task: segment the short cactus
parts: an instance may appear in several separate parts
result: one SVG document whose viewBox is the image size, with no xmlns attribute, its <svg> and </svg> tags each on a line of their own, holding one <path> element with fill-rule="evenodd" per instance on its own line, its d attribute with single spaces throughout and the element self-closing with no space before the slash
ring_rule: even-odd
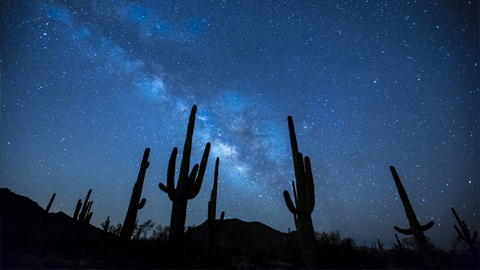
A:
<svg viewBox="0 0 480 270">
<path fill-rule="evenodd" d="M 454 227 L 458 234 L 461 239 L 467 244 L 468 244 L 473 255 L 478 257 L 479 255 L 479 251 L 478 247 L 479 241 L 478 243 L 477 238 L 478 236 L 477 231 L 474 232 L 472 237 L 471 235 L 467 225 L 466 225 L 465 221 L 461 220 L 460 219 L 457 214 L 453 207 L 451 209 L 460 227 L 460 230 L 455 224 Z"/>
<path fill-rule="evenodd" d="M 90 189 L 87 194 L 86 198 L 83 204 L 83 209 L 82 206 L 82 202 L 80 198 L 78 201 L 75 210 L 73 218 L 74 220 L 78 220 L 86 223 L 89 224 L 91 219 L 93 215 L 94 214 L 90 211 L 93 203 L 93 201 L 89 202 L 89 198 L 91 194 L 92 190 L 93 189 Z"/>
<path fill-rule="evenodd" d="M 110 216 L 108 216 L 107 219 L 104 224 L 104 232 L 108 232 L 108 231 L 110 224 Z"/>
<path fill-rule="evenodd" d="M 217 189 L 218 181 L 219 159 L 217 157 L 215 166 L 214 179 L 213 188 L 211 194 L 210 200 L 208 203 L 208 227 L 209 229 L 207 239 L 207 257 L 210 258 L 213 256 L 213 245 L 214 237 L 221 227 L 223 223 L 225 213 L 226 212 L 222 211 L 219 222 L 215 220 L 216 213 Z"/>
<path fill-rule="evenodd" d="M 48 213 L 51 207 L 56 195 L 56 193 L 53 193 L 53 194 L 46 209 L 47 214 Z"/>
<path fill-rule="evenodd" d="M 130 240 L 134 230 L 135 224 L 137 217 L 138 210 L 142 209 L 146 202 L 145 197 L 140 200 L 144 182 L 146 171 L 150 164 L 148 160 L 150 149 L 146 147 L 142 160 L 138 176 L 133 188 L 131 199 L 129 205 L 120 236 L 124 240 Z"/>
</svg>

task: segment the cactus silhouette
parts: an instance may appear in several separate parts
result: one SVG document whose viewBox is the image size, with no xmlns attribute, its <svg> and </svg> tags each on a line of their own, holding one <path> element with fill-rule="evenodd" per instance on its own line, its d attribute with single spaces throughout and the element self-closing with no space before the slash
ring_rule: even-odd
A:
<svg viewBox="0 0 480 270">
<path fill-rule="evenodd" d="M 47 214 L 48 213 L 51 207 L 56 195 L 56 193 L 53 193 L 53 194 L 46 209 Z"/>
<path fill-rule="evenodd" d="M 470 232 L 467 225 L 466 225 L 465 221 L 461 220 L 460 219 L 457 214 L 453 207 L 451 209 L 460 227 L 460 230 L 455 224 L 454 227 L 457 232 L 459 236 L 465 243 L 469 245 L 470 248 L 473 255 L 477 257 L 479 256 L 478 249 L 477 245 L 480 243 L 476 240 L 478 235 L 476 230 L 473 234 L 473 236 L 471 236 Z"/>
<path fill-rule="evenodd" d="M 137 217 L 138 210 L 142 209 L 146 202 L 145 197 L 140 200 L 144 182 L 146 171 L 150 164 L 148 160 L 150 149 L 146 148 L 144 152 L 143 158 L 141 164 L 137 180 L 134 185 L 130 202 L 124 222 L 120 236 L 124 240 L 129 240 L 132 236 L 136 221 Z"/>
<path fill-rule="evenodd" d="M 292 201 L 289 193 L 285 190 L 283 194 L 287 207 L 294 216 L 295 223 L 298 233 L 302 251 L 303 260 L 306 268 L 311 269 L 318 268 L 318 264 L 314 244 L 314 230 L 311 215 L 314 209 L 315 202 L 314 185 L 312 171 L 309 157 L 306 155 L 304 160 L 302 154 L 298 150 L 298 146 L 292 117 L 288 115 L 288 121 L 289 131 L 294 167 L 296 183 L 296 190 L 294 182 L 293 184 L 292 182 L 295 205 Z"/>
<path fill-rule="evenodd" d="M 81 199 L 79 199 L 76 205 L 76 206 L 73 217 L 74 220 L 78 220 L 78 216 L 80 212 L 80 210 L 82 206 L 82 204 Z"/>
<path fill-rule="evenodd" d="M 195 198 L 200 191 L 207 164 L 210 148 L 210 142 L 207 143 L 201 160 L 200 166 L 196 163 L 189 174 L 190 159 L 192 146 L 192 140 L 194 128 L 196 109 L 197 107 L 194 105 L 191 110 L 184 147 L 177 187 L 175 189 L 175 163 L 178 149 L 175 147 L 172 152 L 169 162 L 167 174 L 167 186 L 159 182 L 159 188 L 163 191 L 167 193 L 172 203 L 172 209 L 170 225 L 170 233 L 169 238 L 172 243 L 178 243 L 182 241 L 186 217 L 187 203 L 189 199 Z"/>
<path fill-rule="evenodd" d="M 110 224 L 110 216 L 108 216 L 107 219 L 104 224 L 104 232 L 108 232 L 108 231 Z"/>
<path fill-rule="evenodd" d="M 82 206 L 82 202 L 80 198 L 78 201 L 75 210 L 73 218 L 74 220 L 78 220 L 86 223 L 90 223 L 93 213 L 90 211 L 93 203 L 93 200 L 89 202 L 89 198 L 91 194 L 92 190 L 93 189 L 90 189 L 87 194 L 86 198 L 83 204 L 83 209 Z"/>
<path fill-rule="evenodd" d="M 433 258 L 429 248 L 427 242 L 426 238 L 423 232 L 429 229 L 434 225 L 433 221 L 421 226 L 418 220 L 411 204 L 409 200 L 406 192 L 394 167 L 390 165 L 390 170 L 394 179 L 398 192 L 405 210 L 406 215 L 408 219 L 410 227 L 409 229 L 402 229 L 396 226 L 393 228 L 398 232 L 407 235 L 411 235 L 413 234 L 417 248 L 417 250 L 421 253 L 425 263 L 427 267 L 434 267 Z"/>
<path fill-rule="evenodd" d="M 215 166 L 214 179 L 213 187 L 211 193 L 210 201 L 208 203 L 208 227 L 209 229 L 207 239 L 207 258 L 213 258 L 213 243 L 216 232 L 218 232 L 222 225 L 225 213 L 226 212 L 222 211 L 219 222 L 215 220 L 216 212 L 217 191 L 218 179 L 219 162 L 219 158 L 217 157 Z"/>
<path fill-rule="evenodd" d="M 398 250 L 402 250 L 404 249 L 404 245 L 402 243 L 399 239 L 397 234 L 395 234 L 395 239 L 396 237 L 397 244 L 395 244 L 394 242 L 393 247 Z"/>
</svg>

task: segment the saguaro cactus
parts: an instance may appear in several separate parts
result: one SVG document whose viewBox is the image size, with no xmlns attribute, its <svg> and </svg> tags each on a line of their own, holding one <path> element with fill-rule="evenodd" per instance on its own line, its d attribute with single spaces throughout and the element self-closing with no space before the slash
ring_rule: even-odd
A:
<svg viewBox="0 0 480 270">
<path fill-rule="evenodd" d="M 215 166 L 214 179 L 213 188 L 211 194 L 210 200 L 208 203 L 208 227 L 209 229 L 207 239 L 207 258 L 212 258 L 213 254 L 213 247 L 214 237 L 221 227 L 223 223 L 225 213 L 226 212 L 222 211 L 219 222 L 215 220 L 216 212 L 217 191 L 218 179 L 219 162 L 219 158 L 217 157 Z"/>
<path fill-rule="evenodd" d="M 417 250 L 421 253 L 425 263 L 427 267 L 434 267 L 434 261 L 432 255 L 428 246 L 426 238 L 423 232 L 429 229 L 434 225 L 433 221 L 421 226 L 417 218 L 412 206 L 409 200 L 406 192 L 394 167 L 390 165 L 390 169 L 396 185 L 397 189 L 405 210 L 406 215 L 408 219 L 410 227 L 409 229 L 402 229 L 396 226 L 393 228 L 398 232 L 407 235 L 411 235 L 413 234 L 417 248 Z"/>
<path fill-rule="evenodd" d="M 457 232 L 459 236 L 464 242 L 468 244 L 470 248 L 473 255 L 477 257 L 479 256 L 478 250 L 478 246 L 479 242 L 476 240 L 478 235 L 476 230 L 475 232 L 474 230 L 473 236 L 471 236 L 470 232 L 467 225 L 466 225 L 465 221 L 461 220 L 460 219 L 457 214 L 453 207 L 451 209 L 460 227 L 460 230 L 455 224 L 454 227 Z"/>
<path fill-rule="evenodd" d="M 48 213 L 51 207 L 56 195 L 56 193 L 53 193 L 53 194 L 46 209 L 47 214 Z"/>
<path fill-rule="evenodd" d="M 142 209 L 146 202 L 145 197 L 140 200 L 144 182 L 146 171 L 150 164 L 148 160 L 150 149 L 146 148 L 144 152 L 143 158 L 141 164 L 138 176 L 133 188 L 131 199 L 129 205 L 120 236 L 121 239 L 126 240 L 130 239 L 134 230 L 135 224 L 137 217 L 138 210 Z"/>
<path fill-rule="evenodd" d="M 303 160 L 303 155 L 298 150 L 298 146 L 292 117 L 288 115 L 288 122 L 291 146 L 294 165 L 296 184 L 296 191 L 294 183 L 292 183 L 295 202 L 295 206 L 292 201 L 289 193 L 285 190 L 283 194 L 287 206 L 291 213 L 294 215 L 295 223 L 298 233 L 302 251 L 302 255 L 305 266 L 308 269 L 314 269 L 319 267 L 314 244 L 314 230 L 311 215 L 314 209 L 315 202 L 314 185 L 312 171 L 309 157 L 307 155 Z"/>
<path fill-rule="evenodd" d="M 83 204 L 83 209 L 81 199 L 78 200 L 75 210 L 73 218 L 74 220 L 78 220 L 86 223 L 90 223 L 93 213 L 90 211 L 93 203 L 93 200 L 89 202 L 89 198 L 91 194 L 92 190 L 93 189 L 90 189 L 87 194 L 86 198 Z M 81 211 L 79 210 L 82 209 Z"/>
<path fill-rule="evenodd" d="M 167 174 L 167 186 L 159 182 L 159 188 L 163 191 L 167 193 L 172 203 L 172 209 L 170 225 L 170 231 L 169 240 L 173 243 L 182 241 L 186 217 L 187 201 L 196 197 L 201 188 L 207 164 L 210 148 L 210 142 L 207 143 L 201 160 L 200 166 L 196 163 L 189 175 L 189 169 L 191 152 L 196 110 L 196 106 L 194 105 L 191 110 L 184 147 L 177 187 L 175 189 L 175 166 L 177 153 L 178 149 L 175 147 L 172 152 L 169 162 Z"/>
</svg>

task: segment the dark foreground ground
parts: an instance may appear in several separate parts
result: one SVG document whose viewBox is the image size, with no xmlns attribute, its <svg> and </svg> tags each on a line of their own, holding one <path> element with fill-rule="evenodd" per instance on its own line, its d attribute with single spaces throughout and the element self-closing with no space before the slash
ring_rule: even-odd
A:
<svg viewBox="0 0 480 270">
<path fill-rule="evenodd" d="M 299 246 L 296 240 L 296 233 L 283 233 L 257 222 L 246 222 L 236 219 L 225 220 L 221 230 L 216 234 L 213 259 L 206 259 L 205 250 L 208 228 L 206 223 L 187 231 L 184 247 L 174 253 L 167 242 L 159 240 L 141 240 L 124 243 L 114 234 L 105 232 L 91 225 L 76 221 L 64 213 L 48 213 L 29 198 L 15 194 L 7 189 L 0 189 L 1 249 L 0 269 L 37 268 L 57 269 L 62 268 L 93 268 L 126 269 L 152 268 L 157 269 L 181 268 L 260 269 L 299 269 L 303 267 Z M 318 243 L 319 258 L 322 268 L 361 269 L 367 268 L 372 269 L 402 269 L 423 268 L 422 259 L 414 250 L 391 250 L 381 251 L 360 247 L 324 245 Z M 436 254 L 437 268 L 450 269 L 479 269 L 479 259 L 467 254 L 457 254 L 438 251 Z"/>
</svg>

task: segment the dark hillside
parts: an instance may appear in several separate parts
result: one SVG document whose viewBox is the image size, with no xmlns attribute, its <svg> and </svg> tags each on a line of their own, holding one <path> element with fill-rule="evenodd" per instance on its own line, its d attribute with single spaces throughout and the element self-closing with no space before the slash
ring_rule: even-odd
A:
<svg viewBox="0 0 480 270">
<path fill-rule="evenodd" d="M 208 231 L 207 221 L 197 227 L 188 229 L 185 236 L 185 244 L 181 254 L 169 254 L 169 243 L 156 239 L 133 240 L 123 243 L 118 236 L 106 232 L 86 223 L 78 221 L 63 213 L 48 213 L 29 198 L 15 194 L 4 187 L 0 192 L 1 259 L 0 269 L 23 268 L 106 268 L 113 269 L 152 268 L 157 269 L 180 268 L 297 269 L 303 266 L 296 231 L 291 233 L 282 233 L 258 222 L 247 222 L 237 219 L 226 219 L 215 237 L 213 260 L 207 260 L 205 254 Z M 321 268 L 421 268 L 421 257 L 417 252 L 410 250 L 387 250 L 381 251 L 370 249 L 356 248 L 346 245 L 331 245 L 316 243 Z M 457 255 L 453 253 L 438 252 L 436 267 L 441 268 L 474 268 L 479 265 L 467 254 Z"/>
</svg>

